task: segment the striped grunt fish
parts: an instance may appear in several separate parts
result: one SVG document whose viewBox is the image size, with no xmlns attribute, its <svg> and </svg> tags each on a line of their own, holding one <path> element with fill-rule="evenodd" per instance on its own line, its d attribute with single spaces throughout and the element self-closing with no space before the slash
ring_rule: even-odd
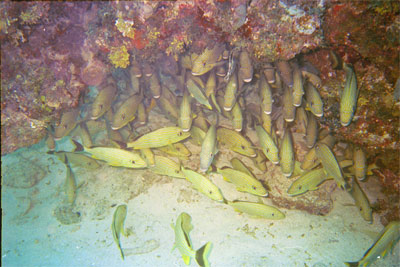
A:
<svg viewBox="0 0 400 267">
<path fill-rule="evenodd" d="M 351 122 L 355 113 L 357 105 L 358 92 L 357 85 L 357 78 L 352 66 L 344 63 L 343 67 L 346 72 L 346 80 L 344 89 L 342 93 L 340 104 L 340 119 L 342 126 L 348 126 Z"/>
<path fill-rule="evenodd" d="M 176 143 L 189 137 L 191 132 L 183 132 L 180 127 L 164 127 L 143 135 L 136 140 L 132 142 L 127 143 L 127 148 L 131 147 L 135 149 L 150 148 L 155 148 L 165 146 L 171 144 Z"/>
<path fill-rule="evenodd" d="M 279 163 L 279 153 L 278 148 L 273 139 L 260 125 L 258 125 L 255 127 L 259 142 L 260 145 L 264 154 L 272 163 L 277 164 Z"/>
</svg>

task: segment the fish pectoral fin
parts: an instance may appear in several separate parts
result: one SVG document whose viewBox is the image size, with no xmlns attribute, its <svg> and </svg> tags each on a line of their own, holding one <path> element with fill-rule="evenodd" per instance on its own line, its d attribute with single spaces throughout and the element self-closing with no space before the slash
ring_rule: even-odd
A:
<svg viewBox="0 0 400 267">
<path fill-rule="evenodd" d="M 190 260 L 191 260 L 190 256 L 184 255 L 182 255 L 183 260 L 187 266 L 188 265 L 190 264 Z"/>
<path fill-rule="evenodd" d="M 236 187 L 237 191 L 243 192 L 247 192 L 248 191 L 244 188 L 240 187 Z"/>
</svg>

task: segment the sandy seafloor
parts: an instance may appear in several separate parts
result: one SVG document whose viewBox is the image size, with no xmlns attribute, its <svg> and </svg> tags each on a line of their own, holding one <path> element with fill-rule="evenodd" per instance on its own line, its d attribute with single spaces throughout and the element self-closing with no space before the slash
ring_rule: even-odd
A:
<svg viewBox="0 0 400 267">
<path fill-rule="evenodd" d="M 103 163 L 99 169 L 91 171 L 77 167 L 72 168 L 80 188 L 74 206 L 68 210 L 63 189 L 66 175 L 65 165 L 54 156 L 46 154 L 47 148 L 43 142 L 28 148 L 24 148 L 2 157 L 2 266 L 185 266 L 178 250 L 171 251 L 174 241 L 174 232 L 171 226 L 182 211 L 191 215 L 194 228 L 190 234 L 194 248 L 198 249 L 208 241 L 214 243 L 209 259 L 211 266 L 343 266 L 345 261 L 358 261 L 373 243 L 374 239 L 383 228 L 376 213 L 373 224 L 364 222 L 348 193 L 336 188 L 331 195 L 334 207 L 327 216 L 311 215 L 304 211 L 281 209 L 286 215 L 286 219 L 277 221 L 252 218 L 244 214 L 239 214 L 227 205 L 213 201 L 191 188 L 190 183 L 185 180 L 156 175 L 147 170 L 141 170 L 110 167 Z M 128 210 L 125 226 L 133 232 L 130 236 L 121 238 L 121 244 L 126 256 L 124 262 L 110 232 L 112 220 L 116 205 L 127 204 Z M 236 191 L 235 187 L 216 174 L 211 174 L 211 178 L 219 187 L 228 200 L 235 199 L 257 201 L 257 197 Z M 396 244 L 392 254 L 376 261 L 372 266 L 400 266 L 400 245 Z M 375 202 L 378 191 L 373 176 L 365 186 L 371 186 L 367 192 L 371 202 Z M 57 150 L 73 150 L 67 136 L 57 143 Z M 182 164 L 194 170 L 199 159 L 195 156 Z M 217 166 L 229 165 L 222 150 L 217 158 Z M 77 222 L 67 225 L 59 220 L 73 221 Z M 264 198 L 264 203 L 271 204 L 270 198 Z M 257 172 L 257 177 L 269 175 Z M 197 265 L 192 259 L 191 266 Z M 29 188 L 19 188 L 28 184 Z"/>
</svg>

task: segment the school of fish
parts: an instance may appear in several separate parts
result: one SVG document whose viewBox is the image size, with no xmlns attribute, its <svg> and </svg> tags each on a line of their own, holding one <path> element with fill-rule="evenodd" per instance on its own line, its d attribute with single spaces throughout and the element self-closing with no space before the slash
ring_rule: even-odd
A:
<svg viewBox="0 0 400 267">
<path fill-rule="evenodd" d="M 73 205 L 78 189 L 71 165 L 92 169 L 98 168 L 100 162 L 117 167 L 147 169 L 155 174 L 184 179 L 196 190 L 212 200 L 220 202 L 250 216 L 274 220 L 284 219 L 287 215 L 275 207 L 264 204 L 261 198 L 268 196 L 269 190 L 264 180 L 257 176 L 239 158 L 232 158 L 230 167 L 221 165 L 218 160 L 218 154 L 228 150 L 253 160 L 254 166 L 266 174 L 268 161 L 280 167 L 282 175 L 294 181 L 287 191 L 287 195 L 293 197 L 318 189 L 321 184 L 332 179 L 353 198 L 361 216 L 368 222 L 372 222 L 372 211 L 367 196 L 360 185 L 367 177 L 368 160 L 362 148 L 348 145 L 349 157 L 337 156 L 335 146 L 336 141 L 332 133 L 320 126 L 319 119 L 324 116 L 324 103 L 319 91 L 322 81 L 317 70 L 311 69 L 309 63 L 296 58 L 289 61 L 281 60 L 264 64 L 260 69 L 253 68 L 252 57 L 244 48 L 228 49 L 221 44 L 205 49 L 202 54 L 183 54 L 177 63 L 177 73 L 160 69 L 146 62 L 134 61 L 127 74 L 130 78 L 130 86 L 121 92 L 112 76 L 97 88 L 98 92 L 93 102 L 88 104 L 90 108 L 82 111 L 78 108 L 63 114 L 60 123 L 48 135 L 49 153 L 57 156 L 67 166 L 66 190 L 66 201 Z M 173 226 L 175 233 L 175 244 L 187 265 L 193 257 L 200 266 L 210 266 L 207 257 L 212 247 L 210 242 L 197 251 L 193 249 L 189 236 L 192 227 L 190 215 L 182 212 Z M 355 69 L 351 64 L 343 63 L 341 68 L 345 73 L 344 89 L 341 94 L 339 118 L 342 126 L 346 127 L 352 122 L 357 106 L 358 89 Z M 389 225 L 381 237 L 359 263 L 346 263 L 351 266 L 367 266 L 399 237 L 399 222 Z M 226 181 L 235 185 L 237 190 L 258 196 L 260 201 L 227 200 L 211 178 L 211 174 L 219 175 Z M 127 210 L 126 205 L 120 205 L 115 212 L 112 227 L 113 236 L 124 259 L 120 239 Z M 110 145 L 93 145 L 88 121 L 103 121 Z M 137 128 L 147 125 L 150 112 L 159 112 L 169 120 L 171 124 L 139 134 Z M 80 135 L 81 141 L 72 140 L 76 148 L 73 152 L 55 151 L 56 145 L 54 141 L 69 135 Z M 186 140 L 200 147 L 198 169 L 191 169 L 184 165 L 193 154 L 185 145 Z M 299 163 L 298 147 L 293 136 L 294 132 L 304 134 L 304 143 L 309 150 Z M 245 97 L 253 93 L 257 96 L 256 102 L 247 103 Z M 172 77 L 175 85 L 162 82 L 168 76 Z M 257 140 L 252 142 L 248 135 L 252 131 Z M 220 124 L 222 117 L 230 126 Z"/>
</svg>

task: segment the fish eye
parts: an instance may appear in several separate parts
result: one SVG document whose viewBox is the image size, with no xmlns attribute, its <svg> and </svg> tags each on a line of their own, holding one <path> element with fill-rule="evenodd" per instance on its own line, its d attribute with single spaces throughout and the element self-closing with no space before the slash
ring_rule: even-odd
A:
<svg viewBox="0 0 400 267">
<path fill-rule="evenodd" d="M 266 148 L 266 152 L 269 153 L 269 148 Z"/>
<path fill-rule="evenodd" d="M 182 136 L 182 132 L 180 132 L 182 131 L 178 132 L 178 136 Z"/>
<path fill-rule="evenodd" d="M 135 164 L 135 161 L 133 160 L 130 162 L 133 164 Z"/>
<path fill-rule="evenodd" d="M 125 114 L 121 114 L 123 115 L 121 116 L 123 121 L 125 118 Z"/>
<path fill-rule="evenodd" d="M 256 186 L 252 186 L 252 189 L 255 190 L 258 188 Z"/>
<path fill-rule="evenodd" d="M 179 171 L 180 170 L 175 170 L 175 174 L 176 172 L 178 175 Z"/>
<path fill-rule="evenodd" d="M 302 187 L 302 185 L 298 186 L 298 187 L 299 191 Z"/>
<path fill-rule="evenodd" d="M 66 129 L 67 129 L 67 125 L 64 125 L 63 128 Z"/>
<path fill-rule="evenodd" d="M 273 216 L 274 216 L 274 213 L 270 214 Z"/>
<path fill-rule="evenodd" d="M 210 189 L 209 194 L 212 194 L 212 191 Z"/>
<path fill-rule="evenodd" d="M 101 109 L 103 109 L 103 104 L 100 104 L 99 107 Z"/>
<path fill-rule="evenodd" d="M 245 147 L 245 146 L 241 145 L 241 147 L 244 151 Z"/>
</svg>

